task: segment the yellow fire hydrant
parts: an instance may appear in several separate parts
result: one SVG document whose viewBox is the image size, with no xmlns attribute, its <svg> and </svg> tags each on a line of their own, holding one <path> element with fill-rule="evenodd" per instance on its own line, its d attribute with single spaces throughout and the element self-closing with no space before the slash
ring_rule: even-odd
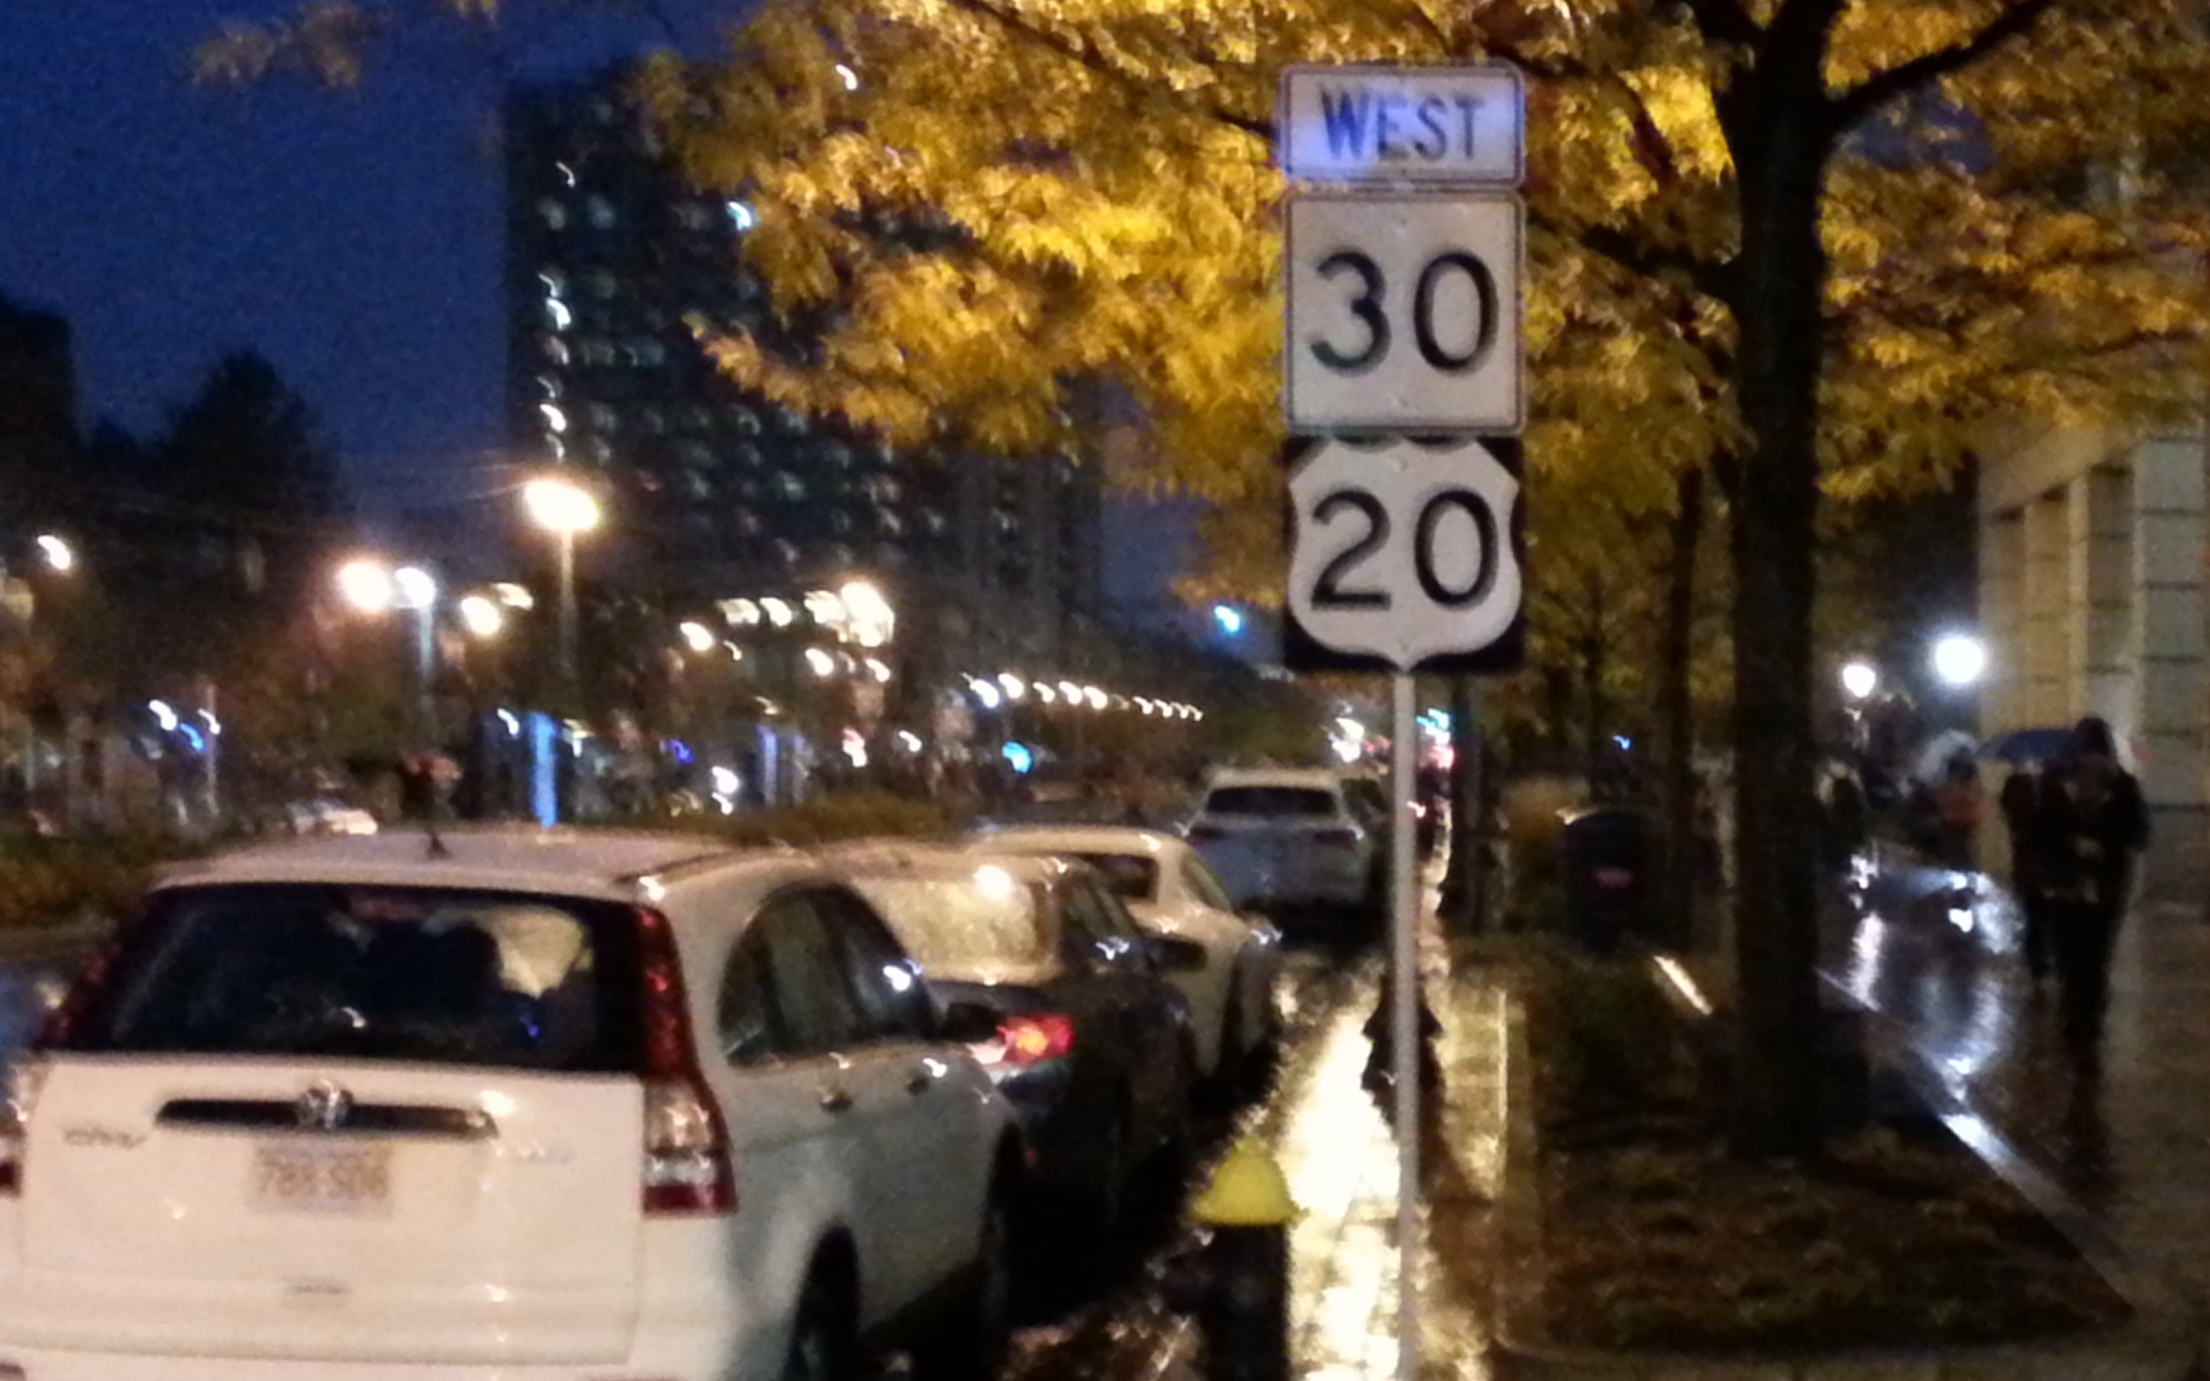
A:
<svg viewBox="0 0 2210 1381">
<path fill-rule="evenodd" d="M 1246 1139 L 1230 1150 L 1191 1209 L 1192 1218 L 1206 1233 L 1200 1244 L 1168 1265 L 1167 1296 L 1173 1308 L 1195 1316 L 1202 1339 L 1203 1374 L 1211 1381 L 1288 1381 L 1288 1229 L 1299 1214 L 1278 1163 L 1255 1139 Z"/>
</svg>

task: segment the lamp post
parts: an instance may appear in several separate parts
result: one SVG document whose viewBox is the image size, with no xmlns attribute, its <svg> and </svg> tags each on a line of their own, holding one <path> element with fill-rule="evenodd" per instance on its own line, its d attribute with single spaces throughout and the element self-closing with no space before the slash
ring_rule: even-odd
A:
<svg viewBox="0 0 2210 1381">
<path fill-rule="evenodd" d="M 574 571 L 574 541 L 576 534 L 596 528 L 602 515 L 597 501 L 586 489 L 562 477 L 544 477 L 527 482 L 523 490 L 524 504 L 533 522 L 557 537 L 558 569 L 558 608 L 556 668 L 563 696 L 572 696 L 576 685 L 577 616 Z"/>
<path fill-rule="evenodd" d="M 407 565 L 393 569 L 374 559 L 359 558 L 342 565 L 336 578 L 342 595 L 356 610 L 376 615 L 398 608 L 414 615 L 416 679 L 415 715 L 417 732 L 427 741 L 436 738 L 434 691 L 435 609 L 438 587 L 434 576 L 419 566 Z"/>
</svg>

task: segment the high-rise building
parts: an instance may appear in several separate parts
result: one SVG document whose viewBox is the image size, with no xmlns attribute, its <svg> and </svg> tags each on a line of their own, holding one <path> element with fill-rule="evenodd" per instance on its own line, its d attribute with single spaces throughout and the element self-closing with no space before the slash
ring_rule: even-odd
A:
<svg viewBox="0 0 2210 1381">
<path fill-rule="evenodd" d="M 743 202 L 690 185 L 626 97 L 618 72 L 589 80 L 517 90 L 508 103 L 506 129 L 509 339 L 507 408 L 511 456 L 522 464 L 573 467 L 596 478 L 609 503 L 609 526 L 591 553 L 609 580 L 681 603 L 787 592 L 864 577 L 892 593 L 902 626 L 943 659 L 978 667 L 1061 659 L 1077 615 L 1099 599 L 1100 467 L 1054 458 L 902 453 L 857 430 L 774 403 L 734 385 L 699 347 L 690 322 L 736 333 L 772 330 L 763 287 L 739 260 L 754 214 Z"/>
</svg>

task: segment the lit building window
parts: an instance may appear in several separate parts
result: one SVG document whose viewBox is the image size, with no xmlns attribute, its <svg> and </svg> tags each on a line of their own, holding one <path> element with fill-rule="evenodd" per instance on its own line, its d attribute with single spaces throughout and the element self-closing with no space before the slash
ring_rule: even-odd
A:
<svg viewBox="0 0 2210 1381">
<path fill-rule="evenodd" d="M 782 499 L 791 502 L 802 501 L 806 496 L 806 488 L 800 477 L 789 471 L 779 471 L 775 477 L 775 481 Z"/>
<path fill-rule="evenodd" d="M 604 403 L 593 403 L 590 408 L 591 421 L 594 429 L 602 433 L 612 433 L 618 430 L 620 425 L 620 416 L 614 408 Z"/>
<path fill-rule="evenodd" d="M 754 437 L 761 434 L 762 426 L 758 415 L 749 408 L 738 407 L 731 410 L 731 421 L 737 432 L 743 436 Z"/>
<path fill-rule="evenodd" d="M 875 523 L 880 532 L 891 535 L 902 535 L 905 529 L 904 520 L 895 512 L 886 508 L 876 508 L 875 513 Z"/>
<path fill-rule="evenodd" d="M 545 307 L 548 318 L 556 331 L 566 330 L 572 325 L 573 317 L 565 303 L 556 297 L 546 299 Z"/>
<path fill-rule="evenodd" d="M 557 379 L 549 375 L 541 374 L 536 377 L 536 381 L 547 399 L 557 400 L 561 397 L 562 391 L 560 383 Z"/>
<path fill-rule="evenodd" d="M 592 196 L 586 201 L 586 216 L 593 227 L 603 230 L 610 229 L 616 224 L 617 218 L 614 207 L 602 197 Z"/>
<path fill-rule="evenodd" d="M 541 342 L 545 355 L 556 365 L 566 367 L 572 362 L 569 349 L 565 342 L 554 336 L 547 336 L 542 338 Z"/>
<path fill-rule="evenodd" d="M 538 214 L 550 230 L 558 231 L 564 229 L 568 220 L 568 215 L 564 206 L 556 200 L 548 197 L 538 203 Z"/>
<path fill-rule="evenodd" d="M 779 429 L 786 435 L 795 436 L 804 435 L 809 429 L 809 419 L 801 412 L 796 409 L 785 406 L 777 410 L 777 421 Z"/>
<path fill-rule="evenodd" d="M 757 223 L 756 213 L 745 203 L 738 200 L 729 200 L 724 207 L 734 229 L 741 233 L 753 229 Z"/>
<path fill-rule="evenodd" d="M 555 433 L 565 433 L 568 429 L 568 420 L 563 410 L 553 403 L 548 402 L 539 404 L 540 411 L 543 415 L 549 428 Z"/>
</svg>

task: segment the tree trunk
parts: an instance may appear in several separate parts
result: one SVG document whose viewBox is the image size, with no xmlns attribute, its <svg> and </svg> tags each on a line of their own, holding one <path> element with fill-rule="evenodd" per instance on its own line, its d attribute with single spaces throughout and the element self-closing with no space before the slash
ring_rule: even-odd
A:
<svg viewBox="0 0 2210 1381">
<path fill-rule="evenodd" d="M 1696 790 L 1692 671 L 1695 580 L 1705 514 L 1704 471 L 1695 468 L 1676 477 L 1675 511 L 1669 524 L 1665 600 L 1658 655 L 1657 830 L 1662 868 L 1658 890 L 1658 932 L 1683 949 L 1692 946 L 1698 886 L 1695 823 Z"/>
<path fill-rule="evenodd" d="M 1818 400 L 1825 263 L 1819 234 L 1820 192 L 1833 137 L 1822 97 L 1826 27 L 1799 28 L 1769 40 L 1742 89 L 1728 93 L 1727 130 L 1739 175 L 1743 233 L 1732 297 L 1740 337 L 1736 382 L 1752 444 L 1733 476 L 1731 542 L 1735 657 L 1733 719 L 1737 885 L 1734 909 L 1740 1043 L 1729 1123 L 1731 1146 L 1741 1156 L 1800 1155 L 1816 1151 L 1820 1140 L 1817 1048 L 1820 1019 L 1817 979 L 1812 671 Z"/>
</svg>

